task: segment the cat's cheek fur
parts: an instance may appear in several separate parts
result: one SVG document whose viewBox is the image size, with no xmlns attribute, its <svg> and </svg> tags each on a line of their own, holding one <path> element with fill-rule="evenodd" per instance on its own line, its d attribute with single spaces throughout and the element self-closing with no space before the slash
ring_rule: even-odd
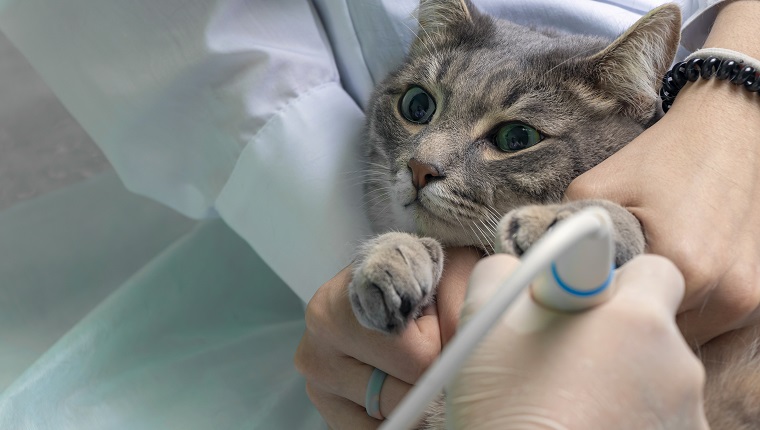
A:
<svg viewBox="0 0 760 430">
<path fill-rule="evenodd" d="M 416 231 L 417 227 L 415 223 L 414 212 L 411 205 L 417 197 L 417 192 L 412 183 L 411 173 L 406 169 L 400 169 L 395 176 L 392 186 L 392 200 L 390 209 L 393 213 L 394 217 L 397 222 L 394 226 L 404 226 L 403 231 Z"/>
</svg>

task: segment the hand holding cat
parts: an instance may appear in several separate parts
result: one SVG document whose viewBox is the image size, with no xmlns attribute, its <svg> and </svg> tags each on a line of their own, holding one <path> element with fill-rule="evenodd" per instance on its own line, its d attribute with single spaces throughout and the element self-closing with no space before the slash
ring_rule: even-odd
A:
<svg viewBox="0 0 760 430">
<path fill-rule="evenodd" d="M 332 429 L 355 429 L 376 428 L 381 422 L 368 416 L 364 406 L 367 383 L 374 366 L 388 373 L 380 394 L 380 412 L 386 416 L 390 413 L 429 365 L 440 353 L 442 346 L 453 334 L 457 326 L 460 306 L 464 298 L 466 281 L 473 267 L 480 258 L 480 252 L 467 248 L 447 249 L 448 262 L 438 289 L 436 304 L 427 308 L 421 317 L 411 322 L 404 331 L 396 335 L 389 335 L 362 327 L 352 312 L 346 289 L 351 277 L 351 268 L 346 268 L 319 289 L 308 305 L 306 313 L 306 331 L 299 345 L 295 360 L 296 367 L 306 378 L 308 395 Z"/>
<path fill-rule="evenodd" d="M 678 323 L 688 343 L 701 345 L 721 334 L 760 322 L 760 175 L 760 107 L 754 94 L 716 80 L 688 83 L 667 114 L 624 148 L 574 181 L 566 192 L 569 199 L 604 198 L 617 202 L 631 211 L 641 222 L 647 239 L 648 251 L 668 257 L 679 267 L 686 279 L 686 294 L 678 314 Z M 705 45 L 734 49 L 760 57 L 760 35 L 753 28 L 760 16 L 760 2 L 735 2 L 727 5 L 720 14 Z"/>
<path fill-rule="evenodd" d="M 614 281 L 619 287 L 618 293 L 608 302 L 587 312 L 573 315 L 561 314 L 544 309 L 533 302 L 526 291 L 514 304 L 470 358 L 447 391 L 447 407 L 451 428 L 480 429 L 528 427 L 602 429 L 682 428 L 691 430 L 708 428 L 702 405 L 704 369 L 682 338 L 674 320 L 684 289 L 683 279 L 674 265 L 662 257 L 641 255 L 620 268 Z M 474 268 L 461 319 L 465 321 L 487 302 L 501 283 L 519 264 L 518 260 L 502 254 L 484 259 Z"/>
</svg>

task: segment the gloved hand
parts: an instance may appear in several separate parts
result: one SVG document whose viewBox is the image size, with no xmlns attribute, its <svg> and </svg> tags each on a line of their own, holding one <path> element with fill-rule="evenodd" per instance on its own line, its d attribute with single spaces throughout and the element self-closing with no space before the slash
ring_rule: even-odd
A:
<svg viewBox="0 0 760 430">
<path fill-rule="evenodd" d="M 618 269 L 614 282 L 619 291 L 609 302 L 580 314 L 560 314 L 541 307 L 533 302 L 527 291 L 522 294 L 473 354 L 447 390 L 447 406 L 450 428 L 464 429 L 523 428 L 573 429 L 708 429 L 703 410 L 704 369 L 681 336 L 674 318 L 684 294 L 684 279 L 669 259 L 644 254 Z M 465 324 L 489 299 L 499 285 L 520 263 L 507 255 L 496 255 L 480 261 L 472 274 L 460 324 Z"/>
</svg>

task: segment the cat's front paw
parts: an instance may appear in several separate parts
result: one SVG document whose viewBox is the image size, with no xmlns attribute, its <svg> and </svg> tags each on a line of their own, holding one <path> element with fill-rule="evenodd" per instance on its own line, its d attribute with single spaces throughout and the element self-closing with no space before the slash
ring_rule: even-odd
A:
<svg viewBox="0 0 760 430">
<path fill-rule="evenodd" d="M 363 246 L 353 272 L 353 278 L 348 288 L 351 305 L 358 320 L 365 327 L 388 333 L 401 331 L 405 328 L 408 321 L 418 316 L 423 308 L 432 301 L 435 287 L 442 273 L 444 256 L 442 248 L 438 242 L 430 238 L 422 238 L 406 233 L 387 233 L 373 239 Z"/>
<path fill-rule="evenodd" d="M 550 228 L 559 221 L 571 215 L 574 211 L 568 210 L 562 205 L 532 205 L 518 208 L 511 211 L 504 216 L 497 227 L 495 247 L 496 251 L 517 256 L 521 256 Z"/>
<path fill-rule="evenodd" d="M 562 204 L 525 206 L 512 210 L 504 216 L 497 227 L 495 249 L 499 252 L 520 256 L 526 251 L 549 229 L 558 222 L 587 207 L 598 206 L 608 211 L 613 224 L 612 234 L 615 247 L 615 262 L 618 267 L 644 251 L 645 242 L 642 229 L 637 219 L 623 207 L 607 200 L 580 200 Z"/>
</svg>

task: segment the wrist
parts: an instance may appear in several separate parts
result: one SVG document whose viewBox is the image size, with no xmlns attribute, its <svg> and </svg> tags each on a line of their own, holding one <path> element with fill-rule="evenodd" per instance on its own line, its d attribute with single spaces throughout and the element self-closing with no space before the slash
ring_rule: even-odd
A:
<svg viewBox="0 0 760 430">
<path fill-rule="evenodd" d="M 679 112 L 710 124 L 721 123 L 727 128 L 744 132 L 760 132 L 756 125 L 760 125 L 760 97 L 748 91 L 741 85 L 733 85 L 728 82 L 715 79 L 700 79 L 692 83 L 688 83 L 679 93 L 673 106 Z M 756 59 L 760 59 L 760 33 L 756 29 L 756 23 L 760 21 L 760 0 L 741 0 L 726 3 L 720 10 L 703 48 L 722 48 L 740 52 Z"/>
<path fill-rule="evenodd" d="M 681 116 L 689 127 L 703 124 L 712 127 L 717 126 L 745 134 L 752 133 L 760 133 L 760 95 L 747 91 L 742 85 L 735 85 L 726 80 L 711 79 L 707 80 L 701 78 L 694 82 L 687 83 L 675 99 L 673 105 L 664 118 Z"/>
</svg>

